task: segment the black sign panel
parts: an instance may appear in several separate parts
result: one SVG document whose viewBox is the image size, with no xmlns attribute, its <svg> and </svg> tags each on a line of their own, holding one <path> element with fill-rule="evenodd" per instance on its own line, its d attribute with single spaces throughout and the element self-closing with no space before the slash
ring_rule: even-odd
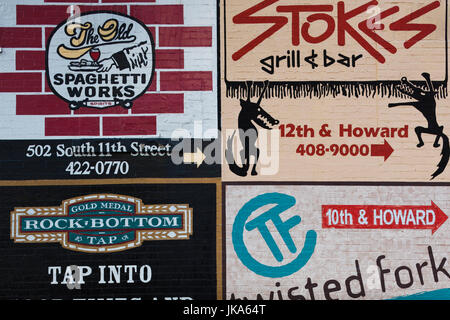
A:
<svg viewBox="0 0 450 320">
<path fill-rule="evenodd" d="M 0 299 L 100 299 L 185 300 L 192 299 L 217 300 L 217 272 L 216 251 L 216 183 L 187 184 L 147 184 L 60 186 L 18 186 L 0 187 L 1 211 L 0 244 L 2 255 L 0 263 Z M 131 234 L 132 240 L 141 241 L 140 245 L 127 247 L 115 252 L 101 252 L 89 253 L 78 250 L 75 235 L 90 248 L 101 250 L 111 248 L 111 242 L 105 242 L 108 237 L 116 239 L 122 234 Z M 191 214 L 191 219 L 181 218 L 179 226 L 175 225 L 172 214 L 176 216 L 180 214 L 178 206 L 189 209 L 183 212 Z M 157 218 L 165 219 L 171 225 L 165 237 L 159 235 L 164 229 Z M 185 228 L 188 236 L 180 239 L 173 235 Z M 152 239 L 143 237 L 141 232 L 154 230 Z M 115 197 L 119 200 L 110 201 L 108 197 Z M 128 205 L 135 200 L 137 205 Z"/>
<path fill-rule="evenodd" d="M 79 140 L 26 140 L 0 141 L 0 147 L 2 151 L 0 158 L 0 180 L 67 179 L 100 179 L 123 178 L 179 178 L 220 177 L 220 140 L 202 140 L 184 139 L 180 140 L 162 139 L 81 139 Z"/>
</svg>

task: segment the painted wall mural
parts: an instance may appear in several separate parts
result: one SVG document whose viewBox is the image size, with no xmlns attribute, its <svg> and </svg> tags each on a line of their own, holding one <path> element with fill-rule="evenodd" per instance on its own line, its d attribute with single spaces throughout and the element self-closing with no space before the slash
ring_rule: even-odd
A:
<svg viewBox="0 0 450 320">
<path fill-rule="evenodd" d="M 226 260 L 225 293 L 227 299 L 302 300 L 400 299 L 410 296 L 448 299 L 450 276 L 447 264 L 449 235 L 447 187 L 413 186 L 313 185 L 287 184 L 261 185 L 233 184 L 225 186 L 225 236 Z"/>
<path fill-rule="evenodd" d="M 244 300 L 450 300 L 450 268 L 448 264 L 450 197 L 450 118 L 448 90 L 449 61 L 448 56 L 449 0 L 320 0 L 9 0 L 0 3 L 0 222 L 0 299 L 60 300 L 227 300 L 231 303 Z M 200 315 L 201 310 L 190 306 L 184 315 Z M 207 317 L 219 316 L 217 310 L 205 309 Z M 261 305 L 249 313 L 262 314 Z"/>
<path fill-rule="evenodd" d="M 450 155 L 448 132 L 448 1 L 329 1 L 255 0 L 251 1 L 223 0 L 221 8 L 221 95 L 224 198 L 224 298 L 231 300 L 324 300 L 449 299 L 450 274 L 447 267 L 448 221 L 446 196 L 449 178 L 448 164 Z"/>
<path fill-rule="evenodd" d="M 448 1 L 405 1 L 328 1 L 324 2 L 276 0 L 242 2 L 231 0 L 224 0 L 222 10 L 222 43 L 224 51 L 221 67 L 224 80 L 222 84 L 222 124 L 226 143 L 224 147 L 229 155 L 225 160 L 229 165 L 222 168 L 223 178 L 228 181 L 242 181 L 242 173 L 232 169 L 235 165 L 247 167 L 249 161 L 260 168 L 245 175 L 252 181 L 448 181 L 449 144 L 447 130 L 449 119 L 446 107 L 448 100 Z M 252 113 L 256 126 L 248 128 L 242 125 L 242 113 Z M 255 112 L 241 102 L 257 100 Z M 245 143 L 244 132 L 248 132 L 249 139 Z M 249 132 L 259 132 L 259 138 L 254 134 Z"/>
<path fill-rule="evenodd" d="M 156 177 L 219 177 L 220 168 L 211 164 L 197 169 L 196 161 L 183 161 L 183 153 L 175 152 L 181 137 L 189 148 L 182 149 L 187 153 L 195 153 L 195 147 L 216 140 L 219 123 L 217 81 L 217 4 L 213 1 L 117 1 L 64 1 L 41 1 L 7 1 L 1 5 L 0 42 L 2 47 L 0 70 L 0 95 L 2 102 L 0 134 L 0 145 L 10 151 L 1 155 L 3 180 Z M 55 170 L 34 170 L 40 167 L 51 167 Z M 17 164 L 24 167 L 24 171 L 17 170 Z M 208 130 L 215 131 L 215 135 L 207 134 Z"/>
</svg>

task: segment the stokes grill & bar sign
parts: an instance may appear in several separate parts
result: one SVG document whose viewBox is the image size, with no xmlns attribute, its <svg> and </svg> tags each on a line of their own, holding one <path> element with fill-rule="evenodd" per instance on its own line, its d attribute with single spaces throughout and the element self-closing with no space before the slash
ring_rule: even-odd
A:
<svg viewBox="0 0 450 320">
<path fill-rule="evenodd" d="M 392 88 L 398 84 L 401 75 L 393 75 L 393 68 L 405 75 L 414 56 L 427 61 L 431 65 L 438 62 L 441 66 L 441 73 L 432 73 L 441 98 L 446 95 L 447 72 L 446 43 L 447 1 L 431 1 L 416 3 L 408 3 L 393 1 L 324 1 L 319 3 L 315 1 L 270 0 L 246 2 L 241 4 L 233 0 L 225 0 L 225 30 L 226 54 L 225 69 L 228 96 L 239 95 L 237 88 L 245 89 L 245 81 L 248 74 L 240 71 L 251 68 L 254 81 L 270 80 L 272 90 L 267 91 L 269 96 L 281 97 L 287 93 L 278 92 L 284 87 L 294 87 L 305 95 L 314 89 L 316 96 L 336 95 L 340 93 L 353 95 L 342 90 L 345 83 L 366 91 L 366 95 L 375 92 L 383 96 L 394 94 Z M 430 50 L 439 46 L 443 48 L 439 55 L 430 56 Z M 245 35 L 236 37 L 245 28 Z M 313 82 L 319 82 L 319 87 L 313 86 Z M 326 87 L 326 92 L 319 89 Z"/>
</svg>

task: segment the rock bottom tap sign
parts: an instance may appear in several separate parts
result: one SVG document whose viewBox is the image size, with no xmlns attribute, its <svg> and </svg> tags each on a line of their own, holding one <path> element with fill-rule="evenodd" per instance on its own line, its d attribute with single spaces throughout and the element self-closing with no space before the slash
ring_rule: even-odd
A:
<svg viewBox="0 0 450 320">
<path fill-rule="evenodd" d="M 348 229 L 407 229 L 432 230 L 432 235 L 445 223 L 448 217 L 435 203 L 431 201 L 431 206 L 409 206 L 387 205 L 322 205 L 322 228 Z"/>
</svg>

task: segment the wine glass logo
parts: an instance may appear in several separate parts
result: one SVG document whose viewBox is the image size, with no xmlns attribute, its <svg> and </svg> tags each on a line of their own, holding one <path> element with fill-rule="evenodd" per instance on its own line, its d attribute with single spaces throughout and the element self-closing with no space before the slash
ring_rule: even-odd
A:
<svg viewBox="0 0 450 320">
<path fill-rule="evenodd" d="M 99 63 L 97 62 L 99 59 L 101 55 L 100 50 L 98 48 L 94 48 L 90 50 L 90 56 L 96 65 L 97 64 Z"/>
</svg>

